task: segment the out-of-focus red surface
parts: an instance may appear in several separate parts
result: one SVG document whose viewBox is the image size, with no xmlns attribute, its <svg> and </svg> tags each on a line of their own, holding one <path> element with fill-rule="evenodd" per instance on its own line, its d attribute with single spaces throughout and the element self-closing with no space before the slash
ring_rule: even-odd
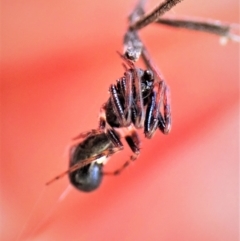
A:
<svg viewBox="0 0 240 241">
<path fill-rule="evenodd" d="M 238 239 L 238 190 L 239 126 L 239 44 L 230 42 L 225 46 L 219 45 L 219 38 L 211 35 L 157 26 L 152 26 L 140 32 L 155 61 L 160 67 L 171 89 L 173 126 L 170 136 L 163 136 L 159 131 L 152 140 L 143 140 L 141 157 L 118 177 L 106 177 L 98 191 L 88 194 L 72 190 L 63 198 L 59 198 L 68 186 L 67 176 L 48 187 L 44 186 L 47 181 L 67 168 L 67 156 L 65 152 L 70 139 L 80 132 L 97 127 L 97 117 L 100 106 L 108 97 L 108 86 L 124 73 L 121 62 L 115 51 L 122 49 L 122 37 L 126 27 L 126 17 L 135 3 L 130 1 L 112 1 L 108 0 L 96 1 L 2 1 L 1 106 L 1 226 L 1 240 L 122 240 L 153 240 L 170 241 L 181 240 L 234 241 Z M 178 14 L 218 19 L 229 22 L 238 22 L 238 0 L 212 1 L 185 1 L 171 11 Z M 106 168 L 110 170 L 122 164 L 130 154 L 129 147 L 123 152 L 113 157 Z M 151 6 L 157 3 L 153 1 Z"/>
</svg>

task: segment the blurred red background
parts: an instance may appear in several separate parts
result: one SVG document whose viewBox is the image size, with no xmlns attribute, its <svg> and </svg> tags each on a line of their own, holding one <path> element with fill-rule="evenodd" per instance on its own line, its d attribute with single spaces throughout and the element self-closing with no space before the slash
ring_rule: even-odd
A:
<svg viewBox="0 0 240 241">
<path fill-rule="evenodd" d="M 206 34 L 158 26 L 150 26 L 140 33 L 155 61 L 160 67 L 171 89 L 173 125 L 171 134 L 165 136 L 158 132 L 151 141 L 143 139 L 141 157 L 118 177 L 105 177 L 101 187 L 96 191 L 88 194 L 72 190 L 63 198 L 59 198 L 69 185 L 67 176 L 45 188 L 45 182 L 68 168 L 67 157 L 65 151 L 70 139 L 79 133 L 97 127 L 98 112 L 101 104 L 108 99 L 108 86 L 124 73 L 116 51 L 122 51 L 122 39 L 126 26 L 126 18 L 135 3 L 131 1 L 112 1 L 108 0 L 96 1 L 18 1 L 2 1 L 1 76 L 1 209 L 1 240 L 159 240 L 163 241 L 188 240 L 205 240 L 209 241 L 238 240 L 238 213 L 239 108 L 239 44 L 230 42 L 225 46 L 220 46 L 218 37 Z M 205 1 L 184 1 L 172 10 L 174 14 L 220 19 L 227 22 L 238 22 L 239 0 Z M 111 170 L 119 166 L 128 158 L 131 151 L 126 147 L 124 152 L 114 156 L 105 169 Z M 152 1 L 148 7 L 154 6 L 158 1 Z"/>
</svg>

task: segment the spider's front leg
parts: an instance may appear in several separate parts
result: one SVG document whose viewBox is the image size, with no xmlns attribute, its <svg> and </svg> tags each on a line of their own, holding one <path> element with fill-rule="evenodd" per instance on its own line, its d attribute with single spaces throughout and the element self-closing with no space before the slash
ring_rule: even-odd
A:
<svg viewBox="0 0 240 241">
<path fill-rule="evenodd" d="M 163 93 L 163 116 L 160 111 L 159 118 L 159 122 L 158 126 L 161 131 L 165 134 L 168 134 L 171 130 L 171 113 L 170 96 L 170 91 L 167 85 L 166 84 Z"/>
<path fill-rule="evenodd" d="M 115 114 L 121 127 L 126 127 L 130 125 L 131 123 L 131 110 L 133 99 L 133 81 L 134 75 L 131 69 L 127 69 L 127 70 L 122 78 L 118 81 L 117 86 L 112 84 L 109 89 L 111 102 Z"/>
<path fill-rule="evenodd" d="M 123 100 L 124 115 L 126 119 L 125 126 L 129 126 L 131 123 L 132 108 L 133 98 L 133 72 L 128 68 L 124 65 L 126 69 L 126 72 L 124 73 L 124 77 L 123 77 L 118 80 L 117 81 L 117 90 L 119 94 L 119 96 L 121 96 Z M 122 57 L 121 54 L 120 56 Z"/>
<path fill-rule="evenodd" d="M 146 137 L 150 139 L 152 137 L 158 127 L 164 134 L 168 134 L 171 128 L 171 112 L 169 95 L 169 91 L 167 86 L 165 82 L 163 81 L 162 81 L 157 84 L 158 89 L 157 90 L 153 90 L 149 99 L 149 101 L 147 105 L 146 116 L 144 126 L 144 132 Z M 163 116 L 161 112 L 161 107 L 163 104 Z"/>
<path fill-rule="evenodd" d="M 136 128 L 141 128 L 144 126 L 145 114 L 145 110 L 143 101 L 142 88 L 142 84 L 141 80 L 142 74 L 143 74 L 141 69 L 135 68 L 134 69 L 134 83 L 133 83 L 135 91 L 135 96 L 134 101 L 135 105 L 134 108 L 136 112 L 136 117 L 134 121 L 134 124 Z"/>
<path fill-rule="evenodd" d="M 131 110 L 132 108 L 133 111 L 132 120 L 136 128 L 142 128 L 144 125 L 145 115 L 145 111 L 143 99 L 142 78 L 144 74 L 144 72 L 144 71 L 139 68 L 136 68 L 133 62 L 133 60 L 131 60 L 125 55 L 121 55 L 120 53 L 120 56 L 130 68 L 126 73 L 129 73 L 131 77 L 128 78 L 132 80 L 129 82 L 131 86 L 131 93 L 129 93 L 132 99 L 128 102 L 129 104 L 127 107 L 126 111 Z M 148 71 L 145 74 L 149 75 Z M 125 95 L 125 100 L 127 96 L 128 97 L 129 96 Z M 147 77 L 150 78 L 150 76 Z"/>
</svg>

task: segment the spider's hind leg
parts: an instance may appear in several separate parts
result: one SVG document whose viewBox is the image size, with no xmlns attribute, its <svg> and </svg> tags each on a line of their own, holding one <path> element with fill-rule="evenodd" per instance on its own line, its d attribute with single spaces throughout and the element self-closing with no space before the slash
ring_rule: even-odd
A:
<svg viewBox="0 0 240 241">
<path fill-rule="evenodd" d="M 129 166 L 131 162 L 135 161 L 138 157 L 138 155 L 131 155 L 129 160 L 126 161 L 120 168 L 115 170 L 116 171 L 108 172 L 104 172 L 101 174 L 106 175 L 117 175 L 121 174 L 123 170 Z"/>
</svg>

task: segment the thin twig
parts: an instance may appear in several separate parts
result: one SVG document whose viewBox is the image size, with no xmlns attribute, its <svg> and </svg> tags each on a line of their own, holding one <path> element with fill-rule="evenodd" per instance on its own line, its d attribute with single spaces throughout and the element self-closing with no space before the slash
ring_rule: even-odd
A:
<svg viewBox="0 0 240 241">
<path fill-rule="evenodd" d="M 157 23 L 174 27 L 180 28 L 184 28 L 192 30 L 207 32 L 215 34 L 222 36 L 226 36 L 229 32 L 230 30 L 230 26 L 226 25 L 223 24 L 217 21 L 208 22 L 206 21 L 199 21 L 189 20 L 175 19 L 165 18 L 161 18 L 155 23 Z"/>
<path fill-rule="evenodd" d="M 233 33 L 234 28 L 234 24 L 229 24 L 223 23 L 219 21 L 213 20 L 205 20 L 194 18 L 196 19 L 187 18 L 182 17 L 182 18 L 175 19 L 177 18 L 161 18 L 156 21 L 156 23 L 173 27 L 180 28 L 185 28 L 185 29 L 198 31 L 210 33 L 220 36 L 226 37 L 235 41 L 239 41 L 239 35 Z M 240 28 L 240 27 L 237 23 L 236 27 Z"/>
<path fill-rule="evenodd" d="M 143 28 L 159 19 L 162 15 L 168 11 L 174 6 L 184 0 L 166 0 L 166 1 L 157 6 L 154 10 L 147 14 L 146 14 L 138 20 L 135 22 L 130 24 L 130 30 L 138 30 Z"/>
</svg>

